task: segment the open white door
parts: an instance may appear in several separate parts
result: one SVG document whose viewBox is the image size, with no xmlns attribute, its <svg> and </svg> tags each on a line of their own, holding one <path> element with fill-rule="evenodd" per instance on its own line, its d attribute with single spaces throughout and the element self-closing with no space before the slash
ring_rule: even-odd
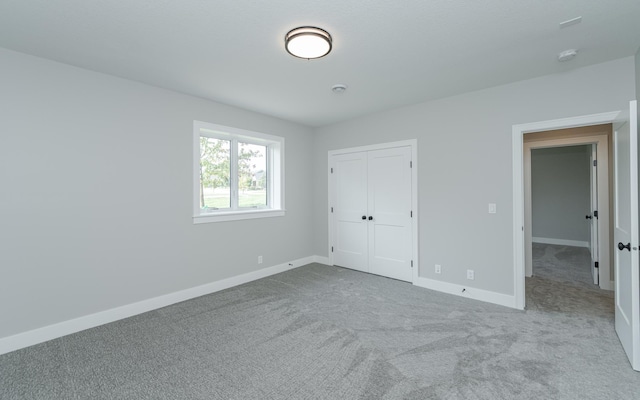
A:
<svg viewBox="0 0 640 400">
<path fill-rule="evenodd" d="M 591 263 L 591 268 L 593 283 L 598 286 L 599 283 L 599 268 L 597 268 L 599 259 L 598 250 L 599 246 L 598 239 L 598 203 L 597 154 L 597 144 L 591 144 L 591 150 L 590 189 L 591 193 L 590 200 L 590 214 L 586 216 L 590 223 L 590 241 Z"/>
<path fill-rule="evenodd" d="M 637 116 L 638 112 L 637 101 L 632 101 L 630 105 L 630 114 L 628 123 L 614 129 L 614 183 L 615 187 L 614 202 L 614 257 L 615 279 L 615 329 L 632 366 L 636 370 L 640 370 L 640 282 L 638 240 L 638 143 L 637 139 L 638 123 Z"/>
</svg>

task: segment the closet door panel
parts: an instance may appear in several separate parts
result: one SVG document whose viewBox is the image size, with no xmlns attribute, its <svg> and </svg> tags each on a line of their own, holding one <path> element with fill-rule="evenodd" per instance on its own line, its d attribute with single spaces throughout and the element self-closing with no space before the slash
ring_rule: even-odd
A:
<svg viewBox="0 0 640 400">
<path fill-rule="evenodd" d="M 335 195 L 334 206 L 334 264 L 340 266 L 368 272 L 368 251 L 367 230 L 368 226 L 367 201 L 367 153 L 361 152 L 333 156 L 333 174 Z"/>
<path fill-rule="evenodd" d="M 411 151 L 409 147 L 400 147 L 368 152 L 368 212 L 373 219 L 369 221 L 368 230 L 369 272 L 405 281 L 412 281 L 411 254 L 411 217 Z"/>
</svg>

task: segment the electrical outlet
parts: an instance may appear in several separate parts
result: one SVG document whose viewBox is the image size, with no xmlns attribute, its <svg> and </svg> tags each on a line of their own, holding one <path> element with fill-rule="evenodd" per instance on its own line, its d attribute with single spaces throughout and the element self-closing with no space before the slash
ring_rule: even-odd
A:
<svg viewBox="0 0 640 400">
<path fill-rule="evenodd" d="M 497 211 L 497 207 L 495 203 L 489 203 L 488 208 L 488 212 L 491 214 L 495 214 Z"/>
<path fill-rule="evenodd" d="M 260 256 L 258 256 L 258 264 L 262 264 L 263 260 L 263 258 L 260 254 Z"/>
<path fill-rule="evenodd" d="M 472 280 L 474 280 L 474 270 L 467 270 L 467 279 Z"/>
<path fill-rule="evenodd" d="M 441 265 L 437 264 L 435 264 L 435 273 L 437 274 L 441 274 Z"/>
</svg>

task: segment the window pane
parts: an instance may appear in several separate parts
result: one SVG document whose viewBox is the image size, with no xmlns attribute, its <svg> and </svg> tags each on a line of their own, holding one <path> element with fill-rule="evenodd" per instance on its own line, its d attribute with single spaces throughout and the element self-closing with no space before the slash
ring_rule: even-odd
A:
<svg viewBox="0 0 640 400">
<path fill-rule="evenodd" d="M 267 179 L 266 160 L 267 148 L 264 146 L 244 143 L 238 142 L 238 197 L 239 207 L 260 207 L 262 208 L 267 206 Z"/>
<path fill-rule="evenodd" d="M 202 211 L 219 209 L 230 208 L 231 199 L 230 192 L 230 141 L 205 137 L 200 137 L 200 163 L 201 167 L 200 184 L 200 207 Z"/>
</svg>

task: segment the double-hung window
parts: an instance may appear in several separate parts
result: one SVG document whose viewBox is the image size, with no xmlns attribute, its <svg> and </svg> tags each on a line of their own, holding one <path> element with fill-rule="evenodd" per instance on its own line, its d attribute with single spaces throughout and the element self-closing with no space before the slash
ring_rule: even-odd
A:
<svg viewBox="0 0 640 400">
<path fill-rule="evenodd" d="M 199 223 L 279 216 L 284 215 L 284 138 L 276 136 L 198 121 L 194 121 L 194 223 Z"/>
</svg>

